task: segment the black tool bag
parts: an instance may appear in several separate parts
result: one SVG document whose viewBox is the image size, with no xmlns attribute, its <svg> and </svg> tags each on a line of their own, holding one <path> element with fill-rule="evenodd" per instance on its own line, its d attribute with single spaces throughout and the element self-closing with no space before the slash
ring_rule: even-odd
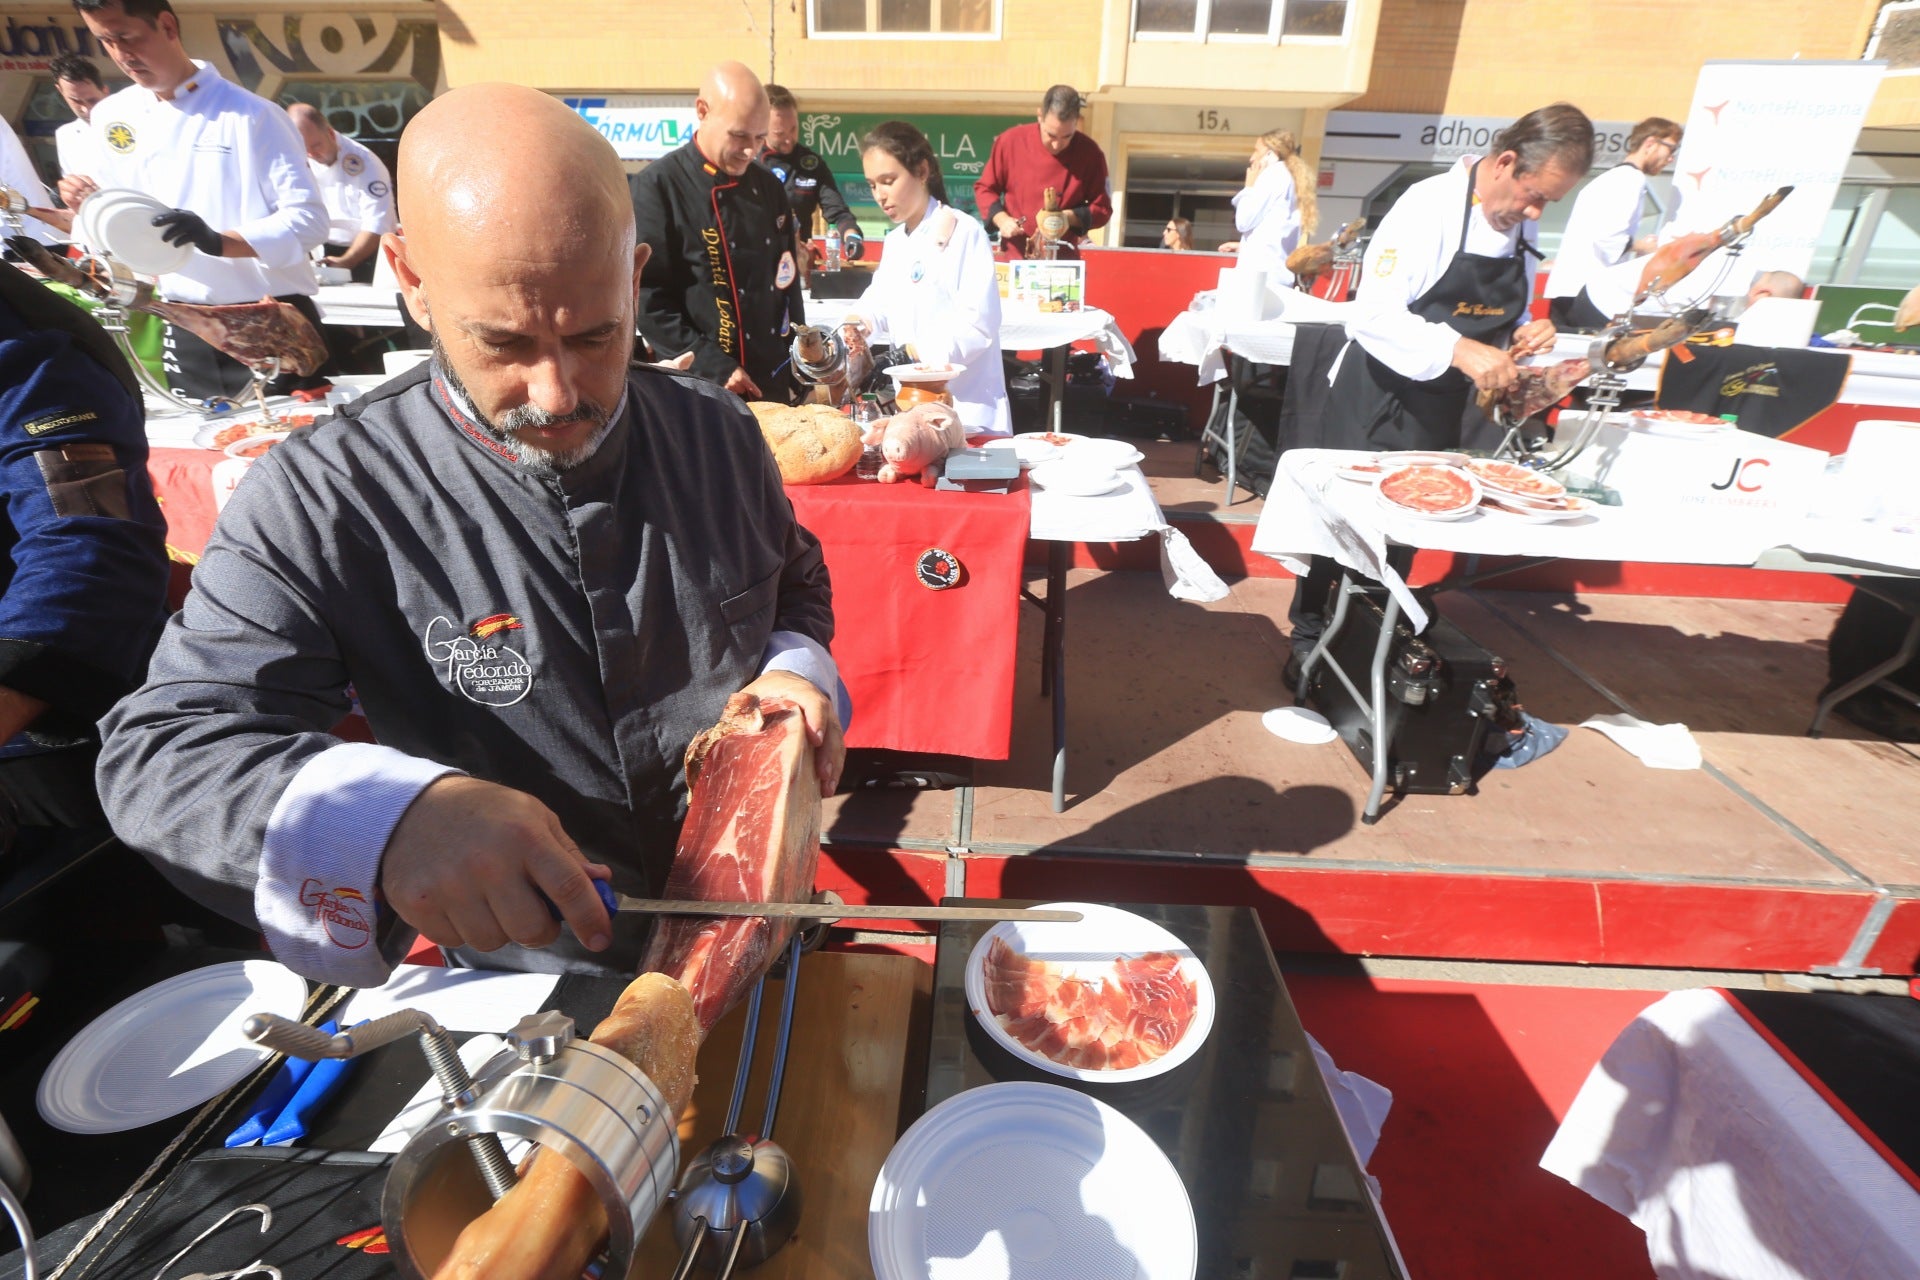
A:
<svg viewBox="0 0 1920 1280">
<path fill-rule="evenodd" d="M 1490 727 L 1509 729 L 1518 725 L 1518 703 L 1504 662 L 1437 614 L 1425 633 L 1416 636 L 1404 621 L 1397 622 L 1389 655 L 1385 698 L 1390 735 L 1388 784 L 1396 793 L 1467 794 L 1497 758 L 1485 750 Z M 1342 628 L 1328 650 L 1362 695 L 1370 696 L 1370 665 L 1384 623 L 1384 589 L 1352 596 Z M 1312 672 L 1305 705 L 1325 715 L 1365 769 L 1373 769 L 1374 749 L 1372 722 L 1323 658 Z"/>
<path fill-rule="evenodd" d="M 395 1275 L 380 1219 L 380 1199 L 391 1157 L 360 1152 L 330 1152 L 276 1148 L 202 1151 L 175 1171 L 156 1194 L 121 1225 L 108 1228 L 87 1258 L 68 1274 L 81 1280 L 151 1280 L 171 1258 L 226 1215 L 234 1215 L 166 1272 L 169 1277 L 237 1270 L 256 1260 L 278 1267 L 286 1280 L 352 1280 Z M 263 1204 L 272 1210 L 272 1223 L 264 1232 L 258 1212 L 235 1213 L 241 1206 Z"/>
</svg>

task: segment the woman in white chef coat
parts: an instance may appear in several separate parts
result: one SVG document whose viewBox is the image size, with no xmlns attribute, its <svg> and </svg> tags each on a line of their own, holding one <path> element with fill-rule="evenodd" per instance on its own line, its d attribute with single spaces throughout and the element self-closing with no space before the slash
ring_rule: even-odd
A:
<svg viewBox="0 0 1920 1280">
<path fill-rule="evenodd" d="M 847 323 L 859 325 L 870 341 L 910 347 L 916 361 L 965 366 L 947 387 L 968 434 L 1008 435 L 1011 422 L 999 348 L 1000 298 L 991 246 L 978 220 L 945 204 L 945 188 L 929 142 L 915 126 L 900 120 L 878 124 L 862 141 L 863 169 L 877 202 L 895 226 L 888 232 L 874 279 L 847 316 Z"/>
<path fill-rule="evenodd" d="M 1288 255 L 1317 228 L 1316 177 L 1299 153 L 1299 142 L 1289 130 L 1274 130 L 1257 139 L 1242 190 L 1233 196 L 1236 228 L 1241 237 L 1237 249 L 1241 267 L 1266 271 L 1273 282 L 1291 286 L 1295 278 L 1285 265 Z"/>
</svg>

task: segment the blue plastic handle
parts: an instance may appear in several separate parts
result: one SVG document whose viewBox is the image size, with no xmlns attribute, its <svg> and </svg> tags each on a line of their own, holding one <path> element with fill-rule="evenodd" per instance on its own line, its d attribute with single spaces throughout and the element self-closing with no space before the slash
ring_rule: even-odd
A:
<svg viewBox="0 0 1920 1280">
<path fill-rule="evenodd" d="M 609 882 L 596 879 L 592 881 L 597 895 L 610 916 L 617 914 L 619 910 L 617 894 Z M 550 899 L 546 899 L 547 907 L 551 918 L 558 920 L 563 918 L 561 911 Z"/>
<path fill-rule="evenodd" d="M 354 1062 L 349 1059 L 329 1058 L 315 1062 L 283 1108 L 267 1129 L 261 1142 L 265 1146 L 285 1145 L 306 1136 L 308 1119 L 331 1094 L 344 1078 Z"/>
<path fill-rule="evenodd" d="M 312 1070 L 314 1062 L 296 1058 L 287 1058 L 262 1092 L 248 1116 L 223 1140 L 226 1148 L 246 1146 L 262 1141 L 273 1119 L 277 1117 Z M 321 1025 L 319 1029 L 331 1035 L 337 1028 L 333 1021 Z"/>
</svg>

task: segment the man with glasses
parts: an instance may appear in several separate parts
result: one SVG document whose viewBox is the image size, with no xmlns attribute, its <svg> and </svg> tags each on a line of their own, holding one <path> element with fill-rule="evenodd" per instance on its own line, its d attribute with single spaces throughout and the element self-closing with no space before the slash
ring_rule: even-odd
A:
<svg viewBox="0 0 1920 1280">
<path fill-rule="evenodd" d="M 1649 178 L 1658 175 L 1670 164 L 1684 134 L 1681 124 L 1654 116 L 1639 122 L 1628 135 L 1626 155 L 1618 164 L 1593 179 L 1575 201 L 1548 280 L 1549 316 L 1560 329 L 1597 332 L 1611 318 L 1588 290 L 1597 277 L 1633 256 L 1653 251 L 1655 237 L 1637 235 Z"/>
<path fill-rule="evenodd" d="M 707 73 L 696 99 L 695 137 L 629 180 L 639 237 L 651 250 L 641 279 L 639 329 L 659 358 L 671 359 L 692 353 L 692 372 L 746 399 L 793 404 L 799 392 L 787 350 L 792 326 L 804 322 L 794 217 L 783 182 L 758 161 L 766 148 L 770 119 L 769 95 L 755 74 L 740 62 L 724 62 Z"/>
<path fill-rule="evenodd" d="M 1106 225 L 1113 215 L 1107 162 L 1099 145 L 1079 131 L 1083 102 L 1075 88 L 1062 84 L 1047 89 L 1035 125 L 1018 125 L 997 137 L 973 194 L 982 218 L 999 234 L 999 258 L 1041 257 L 1043 248 L 1034 237 L 1046 189 L 1054 189 L 1069 220 L 1068 245 L 1060 256 L 1077 257 L 1072 247 L 1084 241 L 1087 232 Z"/>
</svg>

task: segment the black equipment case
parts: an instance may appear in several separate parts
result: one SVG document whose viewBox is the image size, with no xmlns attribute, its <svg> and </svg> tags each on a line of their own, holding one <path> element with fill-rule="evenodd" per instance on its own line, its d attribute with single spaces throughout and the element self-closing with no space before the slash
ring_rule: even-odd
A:
<svg viewBox="0 0 1920 1280">
<path fill-rule="evenodd" d="M 1388 788 L 1399 793 L 1468 794 L 1497 757 L 1486 752 L 1488 731 L 1503 732 L 1518 725 L 1517 705 L 1505 663 L 1436 613 L 1425 633 L 1416 636 L 1403 618 L 1397 622 L 1388 661 L 1385 702 L 1390 733 Z M 1384 621 L 1384 589 L 1352 595 L 1343 626 L 1327 651 L 1363 696 L 1370 696 L 1370 665 Z M 1365 769 L 1373 769 L 1372 722 L 1324 659 L 1312 671 L 1305 704 L 1325 716 Z"/>
</svg>

